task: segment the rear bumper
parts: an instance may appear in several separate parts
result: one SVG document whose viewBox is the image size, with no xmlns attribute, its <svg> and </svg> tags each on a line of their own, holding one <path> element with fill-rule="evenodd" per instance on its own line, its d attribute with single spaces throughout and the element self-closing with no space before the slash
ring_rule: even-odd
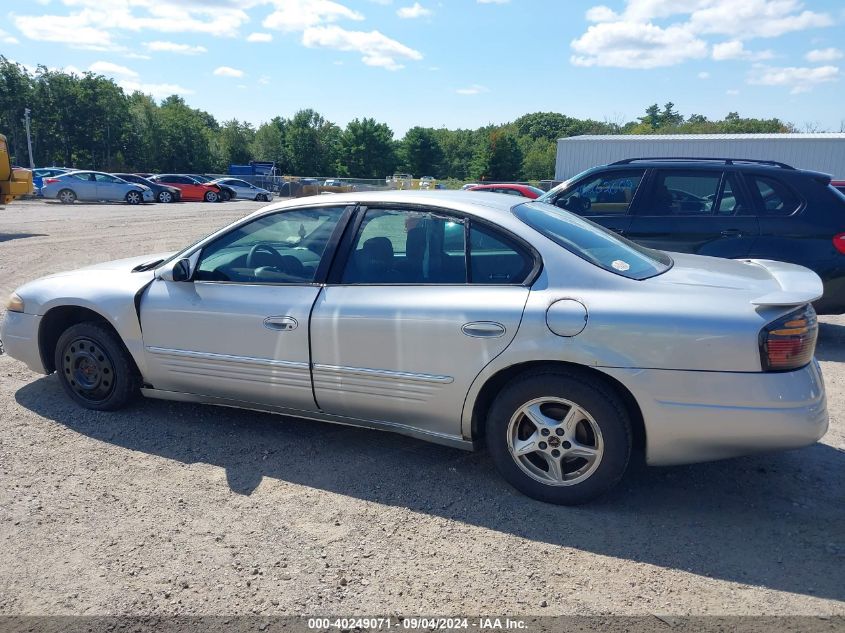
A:
<svg viewBox="0 0 845 633">
<path fill-rule="evenodd" d="M 7 311 L 3 320 L 0 324 L 0 337 L 6 354 L 25 363 L 33 371 L 40 373 L 46 373 L 40 354 L 38 342 L 38 332 L 42 316 Z"/>
<path fill-rule="evenodd" d="M 642 410 L 646 436 L 646 461 L 651 465 L 673 465 L 715 460 L 756 453 L 792 449 L 812 444 L 824 435 L 829 425 L 824 384 L 818 364 L 815 360 L 804 368 L 792 372 L 774 373 L 743 373 L 653 370 L 602 369 L 630 388 Z"/>
</svg>

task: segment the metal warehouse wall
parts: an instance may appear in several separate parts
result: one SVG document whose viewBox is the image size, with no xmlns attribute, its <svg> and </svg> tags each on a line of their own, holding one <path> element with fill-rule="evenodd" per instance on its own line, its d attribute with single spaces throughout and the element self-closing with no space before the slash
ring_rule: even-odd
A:
<svg viewBox="0 0 845 633">
<path fill-rule="evenodd" d="M 627 158 L 684 156 L 691 157 L 747 158 L 771 160 L 787 163 L 797 168 L 813 170 L 830 174 L 837 178 L 845 179 L 845 134 L 746 134 L 736 135 L 589 135 L 558 139 L 555 180 L 565 180 L 589 168 Z"/>
</svg>

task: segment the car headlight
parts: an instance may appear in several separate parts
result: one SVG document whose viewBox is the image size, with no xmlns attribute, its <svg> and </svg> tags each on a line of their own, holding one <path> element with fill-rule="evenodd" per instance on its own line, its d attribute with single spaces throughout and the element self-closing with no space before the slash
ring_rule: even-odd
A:
<svg viewBox="0 0 845 633">
<path fill-rule="evenodd" d="M 7 303 L 6 307 L 8 311 L 13 312 L 24 313 L 24 301 L 18 294 L 13 292 L 10 296 Z"/>
</svg>

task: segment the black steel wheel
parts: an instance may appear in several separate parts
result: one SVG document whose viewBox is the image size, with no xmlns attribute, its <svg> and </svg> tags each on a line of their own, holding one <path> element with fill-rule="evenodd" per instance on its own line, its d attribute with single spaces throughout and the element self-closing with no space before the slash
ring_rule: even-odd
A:
<svg viewBox="0 0 845 633">
<path fill-rule="evenodd" d="M 100 324 L 88 322 L 71 326 L 60 337 L 56 345 L 55 364 L 60 382 L 68 395 L 79 404 L 86 408 L 98 410 L 115 410 L 125 405 L 134 393 L 137 381 L 132 361 L 119 338 L 108 328 Z"/>
</svg>

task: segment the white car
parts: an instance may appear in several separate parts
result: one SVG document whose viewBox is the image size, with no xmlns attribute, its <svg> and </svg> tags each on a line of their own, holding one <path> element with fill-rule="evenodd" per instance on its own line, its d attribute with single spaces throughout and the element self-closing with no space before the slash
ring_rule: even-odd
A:
<svg viewBox="0 0 845 633">
<path fill-rule="evenodd" d="M 272 200 L 274 196 L 272 192 L 249 183 L 243 180 L 235 178 L 221 178 L 212 181 L 212 184 L 222 184 L 234 190 L 237 198 L 268 202 Z"/>
</svg>

